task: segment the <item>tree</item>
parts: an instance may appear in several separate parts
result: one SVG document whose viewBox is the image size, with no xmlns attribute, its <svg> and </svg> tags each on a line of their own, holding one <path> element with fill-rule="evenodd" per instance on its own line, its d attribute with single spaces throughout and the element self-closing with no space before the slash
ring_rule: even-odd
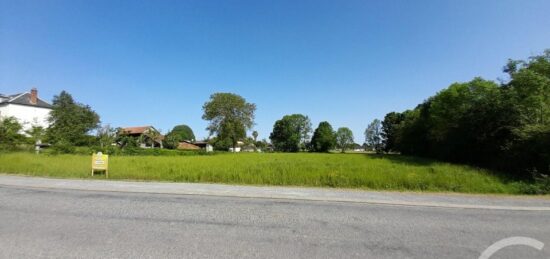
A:
<svg viewBox="0 0 550 259">
<path fill-rule="evenodd" d="M 0 117 L 0 145 L 6 148 L 14 148 L 18 142 L 22 140 L 23 136 L 19 133 L 23 126 L 19 123 L 15 117 Z"/>
<path fill-rule="evenodd" d="M 276 151 L 289 152 L 295 152 L 299 151 L 300 147 L 300 137 L 299 133 L 293 128 L 291 120 L 286 119 L 282 119 L 275 122 L 273 129 L 273 131 L 270 135 L 270 139 Z"/>
<path fill-rule="evenodd" d="M 253 131 L 252 133 L 253 139 L 253 144 L 255 153 L 256 152 L 258 147 L 257 143 L 258 143 L 257 139 L 258 135 L 258 132 L 257 131 Z"/>
<path fill-rule="evenodd" d="M 404 115 L 400 113 L 395 112 L 391 112 L 386 115 L 384 119 L 381 123 L 381 136 L 383 140 L 384 151 L 387 152 L 393 151 L 397 151 L 398 149 L 397 145 L 397 141 L 399 126 L 404 119 Z"/>
<path fill-rule="evenodd" d="M 382 150 L 382 145 L 381 128 L 381 124 L 380 120 L 376 119 L 370 123 L 365 131 L 365 137 L 367 145 L 373 149 L 379 154 Z"/>
<path fill-rule="evenodd" d="M 264 151 L 265 151 L 265 150 L 269 145 L 269 144 L 266 139 L 262 139 L 261 141 L 256 141 L 255 144 L 256 147 Z"/>
<path fill-rule="evenodd" d="M 129 135 L 128 132 L 124 131 L 124 129 L 120 128 L 116 128 L 116 135 L 115 142 L 123 149 L 133 149 L 138 147 L 139 146 L 137 138 Z"/>
<path fill-rule="evenodd" d="M 178 125 L 174 127 L 171 131 L 167 133 L 165 137 L 163 142 L 165 147 L 171 149 L 177 148 L 179 142 L 186 141 L 193 141 L 195 140 L 195 136 L 192 130 L 189 126 L 185 125 L 181 124 L 183 125 Z"/>
<path fill-rule="evenodd" d="M 208 142 L 212 145 L 215 150 L 219 150 L 226 151 L 231 148 L 233 147 L 233 145 L 232 141 L 228 138 L 223 139 L 216 137 L 211 137 Z"/>
<path fill-rule="evenodd" d="M 332 126 L 328 122 L 324 121 L 319 124 L 314 133 L 312 139 L 311 143 L 313 151 L 318 152 L 327 152 L 333 148 L 334 148 L 336 142 L 335 135 Z"/>
<path fill-rule="evenodd" d="M 176 149 L 178 146 L 180 142 L 179 138 L 177 135 L 173 134 L 167 134 L 164 139 L 163 142 L 164 147 L 170 149 Z"/>
<path fill-rule="evenodd" d="M 255 142 L 257 142 L 258 132 L 257 131 L 253 131 L 252 134 L 254 141 Z"/>
<path fill-rule="evenodd" d="M 386 150 L 398 151 L 403 154 L 429 157 L 447 161 L 465 163 L 495 169 L 501 172 L 506 172 L 517 178 L 538 179 L 540 174 L 550 174 L 550 50 L 546 50 L 544 54 L 532 57 L 525 61 L 510 60 L 502 70 L 509 75 L 509 82 L 501 81 L 500 85 L 488 80 L 476 78 L 468 82 L 453 84 L 434 95 L 413 109 L 400 113 L 391 113 L 386 116 L 383 125 L 383 137 Z"/>
<path fill-rule="evenodd" d="M 29 138 L 33 145 L 34 144 L 41 142 L 45 135 L 45 130 L 43 127 L 39 126 L 32 126 L 31 129 L 25 131 L 25 132 L 29 137 Z"/>
<path fill-rule="evenodd" d="M 275 150 L 279 151 L 290 152 L 295 152 L 305 149 L 306 141 L 309 140 L 309 135 L 311 131 L 311 123 L 308 117 L 301 114 L 294 114 L 290 115 L 286 115 L 281 119 L 275 122 L 272 133 L 270 134 L 270 138 L 274 146 Z"/>
<path fill-rule="evenodd" d="M 338 147 L 340 148 L 342 153 L 344 153 L 346 148 L 351 148 L 354 143 L 354 139 L 352 131 L 348 128 L 346 127 L 342 127 L 337 130 L 336 135 L 336 142 Z"/>
<path fill-rule="evenodd" d="M 189 126 L 182 124 L 183 125 L 178 125 L 173 128 L 167 135 L 173 135 L 177 136 L 178 140 L 181 141 L 185 140 L 189 141 L 193 141 L 195 140 L 195 136 L 193 131 Z"/>
<path fill-rule="evenodd" d="M 97 138 L 101 148 L 107 147 L 112 145 L 115 141 L 117 132 L 117 130 L 113 128 L 108 124 L 102 126 L 97 129 Z"/>
<path fill-rule="evenodd" d="M 50 126 L 47 128 L 46 135 L 49 141 L 53 143 L 61 142 L 72 145 L 81 145 L 86 143 L 88 139 L 85 135 L 93 129 L 97 128 L 99 121 L 99 116 L 87 105 L 76 103 L 71 95 L 65 91 L 63 91 L 58 95 L 53 98 L 53 107 L 49 118 Z"/>
<path fill-rule="evenodd" d="M 312 125 L 310 120 L 309 117 L 301 114 L 293 114 L 291 115 L 287 115 L 296 129 L 300 136 L 300 149 L 305 150 L 306 143 L 309 141 L 310 137 L 309 135 L 312 131 Z"/>
<path fill-rule="evenodd" d="M 246 137 L 246 131 L 254 126 L 254 113 L 256 109 L 256 105 L 248 102 L 242 97 L 238 95 L 230 93 L 216 93 L 210 96 L 210 100 L 203 105 L 203 109 L 204 113 L 202 119 L 210 121 L 209 125 L 207 129 L 210 133 L 210 135 L 217 134 L 217 141 L 230 142 L 235 151 L 238 141 Z"/>
<path fill-rule="evenodd" d="M 510 60 L 504 70 L 510 77 L 510 81 L 503 85 L 502 89 L 506 90 L 507 96 L 511 101 L 511 103 L 520 115 L 520 127 L 527 127 L 536 125 L 541 126 L 550 125 L 550 48 L 541 55 L 530 57 L 528 61 L 524 61 Z"/>
</svg>

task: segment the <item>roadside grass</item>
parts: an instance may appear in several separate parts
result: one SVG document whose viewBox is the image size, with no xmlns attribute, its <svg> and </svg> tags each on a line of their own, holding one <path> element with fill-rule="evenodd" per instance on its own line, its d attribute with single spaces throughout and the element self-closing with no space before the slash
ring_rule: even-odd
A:
<svg viewBox="0 0 550 259">
<path fill-rule="evenodd" d="M 194 182 L 238 184 L 351 188 L 381 190 L 481 193 L 493 193 L 518 194 L 522 193 L 522 183 L 504 180 L 487 170 L 417 158 L 397 155 L 353 154 L 281 153 L 234 153 L 205 156 L 111 156 L 109 162 L 109 173 L 110 179 L 149 181 Z M 16 153 L 0 153 L 0 172 L 4 173 L 63 178 L 103 178 L 103 175 L 91 177 L 91 156 L 79 155 L 37 155 L 30 153 L 18 152 Z"/>
</svg>

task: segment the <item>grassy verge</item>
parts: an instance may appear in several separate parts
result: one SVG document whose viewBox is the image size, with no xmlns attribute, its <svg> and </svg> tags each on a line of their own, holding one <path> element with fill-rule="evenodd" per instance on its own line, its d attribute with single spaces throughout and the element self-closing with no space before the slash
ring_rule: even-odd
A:
<svg viewBox="0 0 550 259">
<path fill-rule="evenodd" d="M 472 193 L 500 193 L 515 194 L 522 193 L 522 183 L 507 182 L 492 174 L 486 170 L 416 158 L 396 155 L 338 154 L 312 154 L 308 153 L 286 154 L 280 153 L 268 154 L 245 153 L 241 154 L 222 154 L 207 156 L 110 156 L 110 178 L 152 181 L 199 182 L 262 185 L 281 185 L 350 188 L 386 190 L 441 191 Z M 90 178 L 91 156 L 77 155 L 38 155 L 20 152 L 0 154 L 0 172 L 18 174 L 66 178 Z"/>
</svg>

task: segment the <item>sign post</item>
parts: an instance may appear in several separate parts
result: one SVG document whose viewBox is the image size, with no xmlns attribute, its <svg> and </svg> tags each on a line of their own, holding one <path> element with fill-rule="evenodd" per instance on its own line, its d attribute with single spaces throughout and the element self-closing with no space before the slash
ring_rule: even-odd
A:
<svg viewBox="0 0 550 259">
<path fill-rule="evenodd" d="M 108 155 L 103 155 L 102 152 L 98 152 L 97 154 L 92 154 L 92 176 L 94 176 L 94 172 L 97 171 L 104 171 L 107 179 L 108 177 Z"/>
</svg>

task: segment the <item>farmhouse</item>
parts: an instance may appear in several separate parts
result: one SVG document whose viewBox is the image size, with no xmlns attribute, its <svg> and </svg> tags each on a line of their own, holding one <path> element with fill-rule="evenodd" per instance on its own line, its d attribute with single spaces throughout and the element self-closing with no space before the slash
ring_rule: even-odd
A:
<svg viewBox="0 0 550 259">
<path fill-rule="evenodd" d="M 119 134 L 134 137 L 137 141 L 140 147 L 145 148 L 154 147 L 158 147 L 162 148 L 162 141 L 165 137 L 157 130 L 152 126 L 139 126 L 137 127 L 128 127 L 122 128 Z"/>
<path fill-rule="evenodd" d="M 23 127 L 23 131 L 31 129 L 34 126 L 39 126 L 45 128 L 49 126 L 48 120 L 50 111 L 52 110 L 52 105 L 38 97 L 38 92 L 36 88 L 32 88 L 30 92 L 18 93 L 20 94 L 6 95 L 0 94 L 0 117 L 15 117 Z"/>
</svg>

